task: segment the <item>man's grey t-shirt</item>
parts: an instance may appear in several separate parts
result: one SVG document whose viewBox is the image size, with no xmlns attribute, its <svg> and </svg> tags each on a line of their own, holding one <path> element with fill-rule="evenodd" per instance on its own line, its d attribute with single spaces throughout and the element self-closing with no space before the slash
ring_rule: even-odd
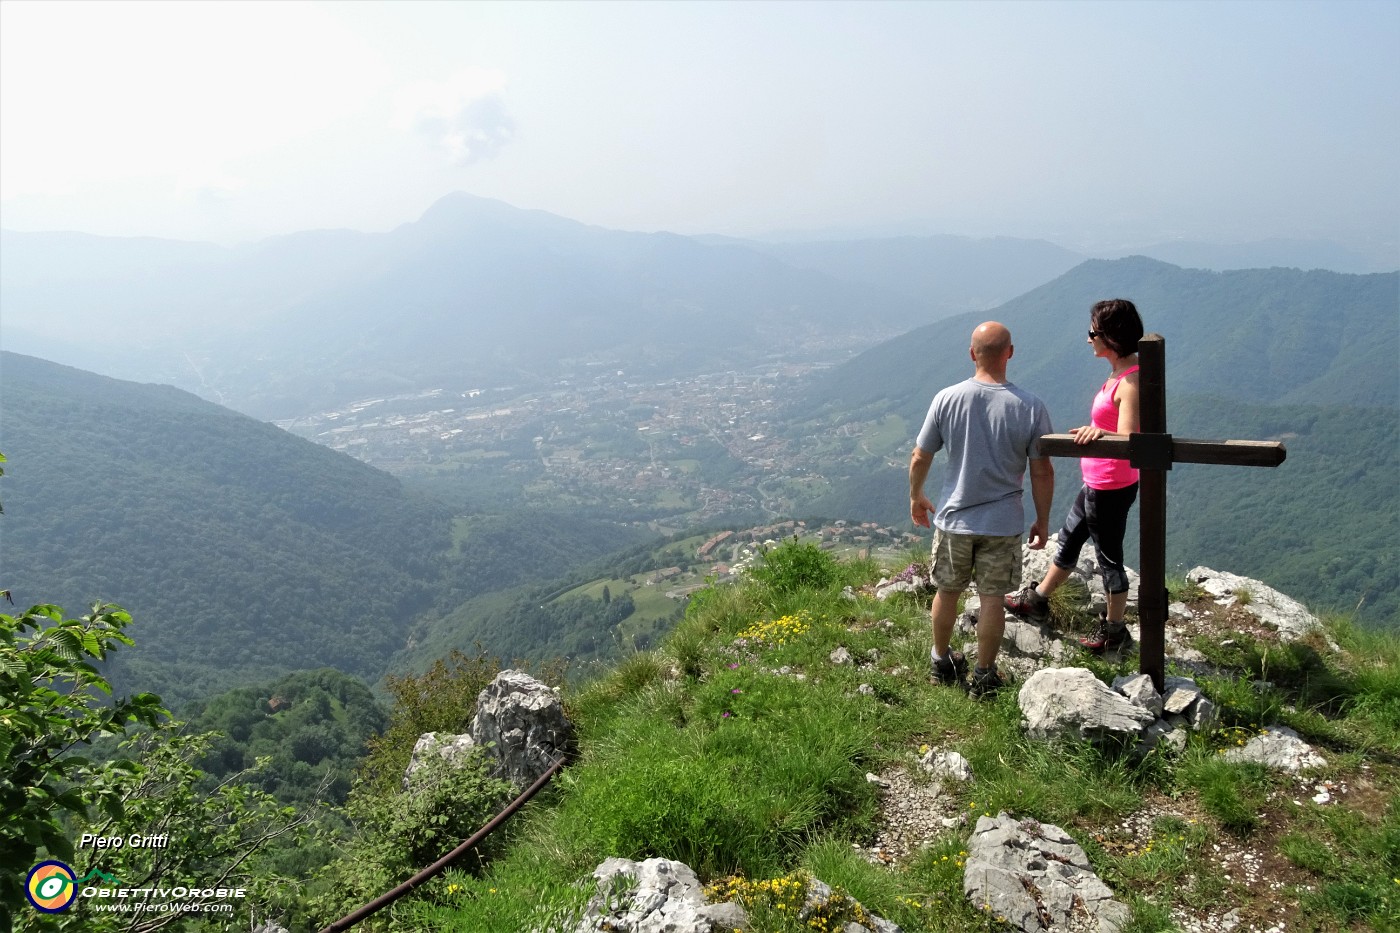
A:
<svg viewBox="0 0 1400 933">
<path fill-rule="evenodd" d="M 970 379 L 943 389 L 934 398 L 915 444 L 930 455 L 947 448 L 948 468 L 934 518 L 935 527 L 957 534 L 1020 535 L 1025 527 L 1022 500 L 1022 487 L 1028 458 L 1039 458 L 1038 437 L 1053 432 L 1047 408 L 1038 397 L 1010 383 L 992 384 Z"/>
</svg>

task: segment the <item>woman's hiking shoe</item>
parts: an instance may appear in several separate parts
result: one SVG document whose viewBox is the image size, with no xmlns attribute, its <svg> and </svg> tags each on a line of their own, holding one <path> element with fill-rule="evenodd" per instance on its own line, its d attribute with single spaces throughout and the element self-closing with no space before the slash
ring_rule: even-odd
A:
<svg viewBox="0 0 1400 933">
<path fill-rule="evenodd" d="M 1049 619 L 1049 599 L 1037 592 L 1035 586 L 1026 586 L 1016 593 L 1005 595 L 1004 602 L 1007 610 L 1034 623 L 1043 624 Z"/>
<path fill-rule="evenodd" d="M 963 653 L 951 650 L 942 659 L 936 659 L 930 654 L 933 675 L 936 682 L 945 685 L 961 685 L 967 672 L 967 662 Z"/>
<path fill-rule="evenodd" d="M 1006 683 L 995 667 L 985 669 L 978 667 L 972 676 L 968 691 L 970 697 L 977 699 L 993 697 Z"/>
<path fill-rule="evenodd" d="M 1108 622 L 1104 616 L 1100 616 L 1098 624 L 1094 630 L 1087 636 L 1079 639 L 1079 643 L 1086 649 L 1092 652 L 1099 652 L 1116 649 L 1124 645 L 1132 639 L 1125 623 L 1121 622 Z"/>
</svg>

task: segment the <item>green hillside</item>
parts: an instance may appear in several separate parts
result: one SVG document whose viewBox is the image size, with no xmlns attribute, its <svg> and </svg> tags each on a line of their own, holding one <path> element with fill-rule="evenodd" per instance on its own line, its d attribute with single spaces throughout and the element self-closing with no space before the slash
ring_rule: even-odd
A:
<svg viewBox="0 0 1400 933">
<path fill-rule="evenodd" d="M 1174 468 L 1168 479 L 1168 558 L 1182 572 L 1201 564 L 1263 580 L 1319 609 L 1352 612 L 1361 623 L 1400 630 L 1400 567 L 1395 542 L 1400 536 L 1400 426 L 1394 409 L 1235 405 L 1205 397 L 1185 399 L 1172 410 L 1183 437 L 1233 437 L 1282 440 L 1288 449 L 1287 461 L 1275 470 L 1186 464 Z"/>
<path fill-rule="evenodd" d="M 450 540 L 451 518 L 442 508 L 408 497 L 397 480 L 356 461 L 174 389 L 120 382 L 6 352 L 3 356 L 5 486 L 1 574 L 19 604 L 41 600 L 76 606 L 99 600 L 115 602 L 139 617 L 140 648 L 115 663 L 116 683 L 154 690 L 173 701 L 292 669 L 329 666 L 373 679 L 416 615 L 431 604 Z"/>
<path fill-rule="evenodd" d="M 1168 403 L 1181 395 L 1208 394 L 1250 403 L 1400 407 L 1400 387 L 1393 370 L 1400 353 L 1400 273 L 1361 275 L 1279 269 L 1214 272 L 1184 269 L 1141 257 L 1111 261 L 1093 260 L 991 311 L 951 317 L 888 341 L 831 370 L 811 391 L 802 413 L 896 414 L 920 423 L 934 391 L 972 374 L 967 354 L 970 333 L 979 322 L 993 317 L 1009 326 L 1017 352 L 1008 368 L 1011 380 L 1045 398 L 1057 425 L 1081 424 L 1093 393 L 1104 376 L 1103 363 L 1092 356 L 1085 339 L 1090 305 L 1105 297 L 1130 297 L 1141 311 L 1147 331 L 1162 334 L 1166 341 Z"/>
<path fill-rule="evenodd" d="M 578 670 L 657 643 L 683 615 L 685 602 L 667 598 L 665 586 L 651 586 L 652 571 L 669 566 L 691 567 L 706 536 L 681 534 L 658 542 L 647 542 L 588 561 L 567 574 L 550 576 L 541 573 L 536 579 L 468 598 L 439 613 L 425 617 L 409 634 L 407 646 L 393 657 L 389 668 L 394 672 L 423 670 L 455 650 L 470 654 L 480 649 L 495 657 L 543 661 L 565 656 Z"/>
</svg>

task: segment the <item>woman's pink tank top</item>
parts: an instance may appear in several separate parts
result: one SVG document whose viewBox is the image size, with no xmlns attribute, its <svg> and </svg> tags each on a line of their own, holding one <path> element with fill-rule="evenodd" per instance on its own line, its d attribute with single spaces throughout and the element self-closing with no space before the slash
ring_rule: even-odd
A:
<svg viewBox="0 0 1400 933">
<path fill-rule="evenodd" d="M 1085 484 L 1094 489 L 1117 489 L 1126 487 L 1138 481 L 1140 472 L 1131 466 L 1128 460 L 1094 458 L 1081 458 L 1081 468 Z M 1095 396 L 1091 408 L 1091 424 L 1108 432 L 1116 432 L 1118 425 L 1118 409 L 1112 400 L 1119 384 L 1128 374 L 1138 371 L 1138 366 L 1134 365 L 1115 378 L 1110 378 Z"/>
</svg>

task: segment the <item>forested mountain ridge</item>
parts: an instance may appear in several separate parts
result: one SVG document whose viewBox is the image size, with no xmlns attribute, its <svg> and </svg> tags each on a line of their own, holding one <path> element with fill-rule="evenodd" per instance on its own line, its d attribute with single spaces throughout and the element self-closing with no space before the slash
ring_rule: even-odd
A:
<svg viewBox="0 0 1400 933">
<path fill-rule="evenodd" d="M 46 602 L 79 608 L 97 600 L 115 602 L 141 619 L 140 650 L 118 656 L 113 672 L 119 684 L 151 689 L 174 701 L 289 669 L 327 666 L 373 678 L 416 614 L 431 605 L 451 540 L 451 517 L 443 508 L 407 495 L 398 480 L 358 462 L 173 388 L 129 384 L 11 353 L 0 354 L 6 466 L 1 572 L 17 603 Z"/>
<path fill-rule="evenodd" d="M 1305 240 L 1273 237 L 1249 242 L 1227 244 L 1185 240 L 1174 240 L 1108 253 L 1096 253 L 1097 258 L 1120 258 L 1132 255 L 1142 255 L 1185 268 L 1215 270 L 1288 268 L 1305 270 L 1322 269 L 1334 272 L 1360 274 L 1392 271 L 1400 265 L 1395 255 L 1386 256 L 1382 248 L 1366 254 L 1327 240 Z"/>
<path fill-rule="evenodd" d="M 1242 402 L 1400 407 L 1394 364 L 1400 356 L 1400 273 L 1359 275 L 1279 269 L 1214 272 L 1184 269 L 1139 256 L 1120 260 L 1088 260 L 1062 276 L 991 311 L 959 315 L 911 331 L 864 352 L 832 370 L 810 390 L 807 411 L 882 410 L 921 420 L 934 390 L 971 374 L 966 350 L 973 327 L 990 316 L 1010 327 L 1016 349 L 1008 377 L 1046 399 L 1058 424 L 1079 423 L 1102 374 L 1102 364 L 1085 349 L 1090 305 L 1106 297 L 1130 297 L 1141 311 L 1147 331 L 1162 334 L 1166 340 L 1168 402 L 1185 394 L 1215 394 Z"/>
</svg>

